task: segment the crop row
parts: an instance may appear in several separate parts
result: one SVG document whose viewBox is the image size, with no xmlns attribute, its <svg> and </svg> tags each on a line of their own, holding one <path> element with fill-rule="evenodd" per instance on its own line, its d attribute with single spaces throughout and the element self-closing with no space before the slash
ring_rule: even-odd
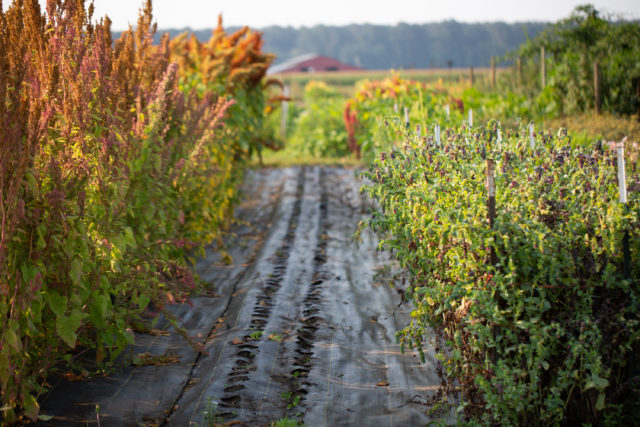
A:
<svg viewBox="0 0 640 427">
<path fill-rule="evenodd" d="M 398 336 L 404 347 L 422 351 L 426 328 L 434 327 L 446 338 L 447 350 L 440 356 L 449 376 L 457 381 L 461 397 L 459 410 L 475 421 L 490 424 L 552 424 L 617 420 L 637 413 L 637 369 L 632 360 L 639 347 L 640 270 L 637 261 L 640 254 L 640 176 L 637 167 L 637 153 L 628 156 L 628 203 L 619 203 L 616 152 L 599 142 L 587 147 L 576 145 L 565 132 L 536 134 L 532 142 L 527 128 L 501 132 L 496 122 L 490 121 L 486 127 L 447 129 L 439 135 L 420 136 L 391 121 L 388 132 L 396 142 L 396 148 L 381 154 L 365 175 L 371 182 L 364 188 L 380 205 L 367 224 L 385 236 L 382 242 L 412 274 L 412 282 L 405 295 L 415 304 L 411 322 Z M 494 165 L 495 196 L 487 192 L 487 165 Z"/>
<path fill-rule="evenodd" d="M 229 36 L 220 23 L 207 44 L 183 37 L 153 45 L 151 1 L 145 3 L 136 25 L 113 43 L 108 17 L 95 23 L 83 0 L 48 2 L 44 14 L 36 1 L 16 1 L 0 14 L 0 125 L 0 419 L 10 423 L 23 413 L 34 421 L 39 413 L 37 397 L 46 391 L 47 378 L 54 369 L 69 369 L 83 356 L 94 354 L 97 370 L 104 370 L 133 339 L 133 329 L 145 328 L 143 319 L 163 313 L 171 318 L 165 307 L 168 303 L 186 300 L 198 284 L 187 265 L 186 257 L 195 246 L 220 237 L 221 228 L 228 222 L 244 160 L 267 140 L 261 125 L 264 110 L 263 77 L 273 57 L 261 51 L 261 35 L 246 28 Z"/>
</svg>

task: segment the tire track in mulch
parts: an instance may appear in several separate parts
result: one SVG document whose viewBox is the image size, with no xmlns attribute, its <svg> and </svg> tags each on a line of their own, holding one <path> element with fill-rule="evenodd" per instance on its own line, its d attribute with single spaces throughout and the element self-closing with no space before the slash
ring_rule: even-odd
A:
<svg viewBox="0 0 640 427">
<path fill-rule="evenodd" d="M 283 279 L 286 275 L 289 257 L 295 240 L 296 231 L 301 212 L 305 173 L 303 171 L 299 174 L 295 200 L 284 238 L 281 245 L 276 252 L 272 270 L 265 282 L 263 288 L 256 299 L 251 318 L 249 328 L 241 339 L 242 343 L 236 344 L 235 359 L 234 364 L 227 376 L 226 385 L 224 389 L 224 394 L 220 399 L 219 406 L 225 409 L 218 415 L 225 419 L 235 416 L 234 412 L 230 412 L 229 409 L 239 408 L 243 399 L 241 391 L 247 388 L 245 384 L 249 379 L 249 373 L 256 369 L 252 362 L 259 352 L 260 347 L 252 342 L 252 341 L 263 337 L 266 325 L 272 313 L 274 296 L 281 287 Z"/>
<path fill-rule="evenodd" d="M 290 403 L 299 398 L 299 402 L 303 402 L 308 391 L 307 387 L 312 386 L 306 379 L 313 366 L 314 360 L 314 344 L 318 327 L 325 320 L 318 315 L 320 311 L 322 288 L 328 277 L 328 272 L 325 268 L 327 257 L 326 251 L 329 238 L 327 231 L 329 226 L 328 221 L 328 196 L 325 184 L 326 180 L 324 168 L 320 172 L 320 182 L 322 187 L 319 206 L 319 225 L 317 233 L 317 243 L 313 258 L 313 270 L 310 284 L 302 304 L 298 319 L 301 323 L 296 330 L 297 339 L 293 359 L 293 369 L 290 373 Z M 295 409 L 298 403 L 297 401 L 290 409 Z"/>
</svg>

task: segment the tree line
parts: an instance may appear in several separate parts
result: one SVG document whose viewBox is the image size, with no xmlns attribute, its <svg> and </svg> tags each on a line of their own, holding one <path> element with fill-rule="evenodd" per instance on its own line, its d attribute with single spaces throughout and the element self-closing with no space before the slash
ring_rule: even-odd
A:
<svg viewBox="0 0 640 427">
<path fill-rule="evenodd" d="M 421 24 L 411 24 L 401 23 L 393 26 L 366 24 L 355 24 L 343 26 L 320 25 L 300 28 L 273 26 L 262 28 L 265 51 L 273 53 L 277 56 L 275 64 L 280 63 L 299 55 L 310 53 L 316 53 L 335 58 L 343 62 L 367 69 L 386 69 L 468 67 L 488 67 L 492 56 L 500 57 L 516 49 L 522 44 L 542 32 L 550 24 L 541 22 L 506 23 L 501 22 L 485 23 L 463 23 L 450 20 L 444 22 Z M 192 30 L 185 28 L 160 30 L 157 38 L 167 31 L 172 38 L 185 31 L 192 31 L 201 41 L 210 39 L 212 29 Z"/>
</svg>

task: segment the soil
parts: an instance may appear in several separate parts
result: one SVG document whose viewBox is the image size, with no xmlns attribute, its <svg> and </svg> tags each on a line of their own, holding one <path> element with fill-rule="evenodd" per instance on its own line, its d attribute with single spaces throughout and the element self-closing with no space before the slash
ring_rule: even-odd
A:
<svg viewBox="0 0 640 427">
<path fill-rule="evenodd" d="M 401 353 L 394 334 L 408 323 L 411 304 L 403 302 L 402 281 L 388 253 L 378 250 L 378 238 L 365 229 L 357 242 L 354 236 L 360 221 L 370 215 L 371 207 L 360 193 L 356 170 L 320 166 L 250 171 L 244 186 L 246 201 L 236 210 L 237 224 L 224 245 L 233 261 L 225 264 L 218 248 L 209 247 L 195 269 L 210 288 L 209 294 L 193 298 L 192 303 L 174 307 L 176 315 L 194 340 L 204 344 L 205 352 L 196 352 L 183 336 L 164 326 L 171 334 L 136 334 L 136 343 L 116 374 L 84 381 L 70 381 L 61 376 L 52 385 L 52 391 L 41 401 L 42 413 L 54 417 L 42 425 L 204 425 L 222 424 L 267 425 L 286 416 L 309 425 L 423 425 L 435 420 L 427 414 L 441 385 L 433 348 L 425 349 L 426 363 L 421 364 L 415 352 Z M 136 366 L 130 362 L 133 356 L 147 353 L 148 364 Z M 444 423 L 455 422 L 450 411 L 435 418 Z"/>
</svg>

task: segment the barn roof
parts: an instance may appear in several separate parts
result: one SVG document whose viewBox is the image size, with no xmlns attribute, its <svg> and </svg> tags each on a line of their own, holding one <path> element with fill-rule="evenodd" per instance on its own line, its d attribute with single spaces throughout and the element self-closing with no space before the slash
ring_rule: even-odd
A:
<svg viewBox="0 0 640 427">
<path fill-rule="evenodd" d="M 354 70 L 360 70 L 360 68 L 347 64 L 341 62 L 335 59 L 314 53 L 309 53 L 295 57 L 281 64 L 270 67 L 269 74 L 276 74 L 280 73 L 305 71 L 309 72 L 318 71 L 331 71 Z"/>
</svg>

